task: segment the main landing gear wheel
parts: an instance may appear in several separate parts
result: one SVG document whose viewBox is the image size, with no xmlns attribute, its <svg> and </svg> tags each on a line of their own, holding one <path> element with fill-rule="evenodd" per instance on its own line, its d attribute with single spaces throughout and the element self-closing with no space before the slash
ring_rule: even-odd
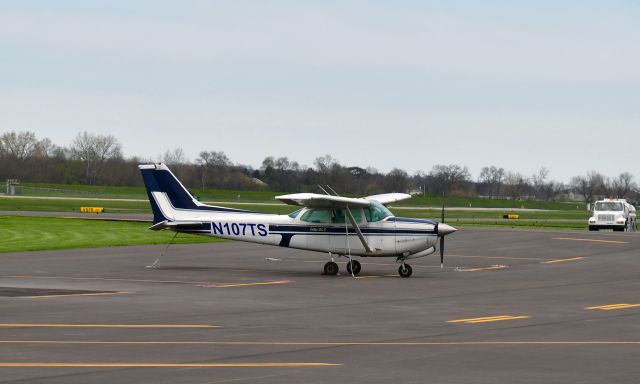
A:
<svg viewBox="0 0 640 384">
<path fill-rule="evenodd" d="M 412 268 L 410 265 L 406 264 L 403 264 L 399 267 L 398 272 L 401 277 L 410 277 L 412 274 Z"/>
<path fill-rule="evenodd" d="M 361 271 L 361 264 L 360 262 L 356 260 L 351 260 L 353 261 L 347 262 L 346 267 L 349 274 L 358 275 Z M 353 267 L 353 272 L 352 269 L 352 265 Z"/>
<path fill-rule="evenodd" d="M 339 270 L 338 264 L 332 261 L 328 262 L 324 265 L 324 274 L 329 275 L 337 275 L 337 274 Z"/>
</svg>

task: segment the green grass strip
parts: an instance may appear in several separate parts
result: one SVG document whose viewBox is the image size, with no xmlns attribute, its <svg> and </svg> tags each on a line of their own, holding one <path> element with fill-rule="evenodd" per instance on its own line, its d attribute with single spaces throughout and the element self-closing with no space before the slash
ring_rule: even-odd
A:
<svg viewBox="0 0 640 384">
<path fill-rule="evenodd" d="M 10 252 L 103 247 L 154 244 L 167 244 L 175 233 L 168 231 L 154 231 L 148 230 L 150 223 L 119 221 L 33 217 L 0 216 L 0 252 Z M 180 244 L 212 242 L 224 241 L 209 237 L 185 234 L 179 234 L 174 243 Z"/>
</svg>

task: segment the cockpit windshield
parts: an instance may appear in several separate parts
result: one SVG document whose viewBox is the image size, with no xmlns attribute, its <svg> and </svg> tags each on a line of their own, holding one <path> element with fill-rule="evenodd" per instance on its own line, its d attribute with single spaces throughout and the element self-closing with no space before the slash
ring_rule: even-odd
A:
<svg viewBox="0 0 640 384">
<path fill-rule="evenodd" d="M 388 217 L 393 215 L 385 206 L 376 201 L 371 201 L 370 206 L 365 208 L 364 209 L 365 216 L 368 222 L 375 222 L 380 221 Z"/>
<path fill-rule="evenodd" d="M 596 202 L 595 206 L 595 210 L 598 211 L 622 211 L 623 209 L 623 204 L 619 202 L 607 201 L 603 201 L 605 202 Z"/>
<path fill-rule="evenodd" d="M 288 216 L 295 219 L 303 209 L 304 208 L 299 208 L 301 209 L 295 210 L 296 211 L 290 213 L 289 215 L 288 213 Z"/>
</svg>

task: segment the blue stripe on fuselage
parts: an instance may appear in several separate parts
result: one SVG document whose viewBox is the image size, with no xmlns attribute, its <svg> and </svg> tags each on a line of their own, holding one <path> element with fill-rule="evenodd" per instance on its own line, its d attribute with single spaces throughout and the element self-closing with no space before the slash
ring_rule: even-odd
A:
<svg viewBox="0 0 640 384">
<path fill-rule="evenodd" d="M 394 222 L 417 223 L 424 224 L 437 225 L 438 223 L 434 221 L 426 219 L 407 218 L 397 217 L 391 217 L 386 220 L 388 222 Z"/>
<path fill-rule="evenodd" d="M 291 233 L 302 234 L 325 235 L 339 235 L 348 233 L 351 234 L 357 234 L 353 228 L 346 228 L 342 226 L 317 226 L 295 225 L 269 225 L 269 233 Z M 362 233 L 368 235 L 437 235 L 436 229 L 430 230 L 404 229 L 363 228 L 360 228 Z"/>
</svg>

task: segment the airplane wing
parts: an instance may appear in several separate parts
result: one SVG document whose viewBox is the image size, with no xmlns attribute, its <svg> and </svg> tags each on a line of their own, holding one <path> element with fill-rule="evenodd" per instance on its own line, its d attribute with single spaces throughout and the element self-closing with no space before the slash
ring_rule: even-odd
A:
<svg viewBox="0 0 640 384">
<path fill-rule="evenodd" d="M 310 193 L 300 193 L 296 194 L 293 194 L 277 196 L 275 198 L 280 201 L 290 205 L 294 205 L 303 206 L 311 208 L 343 208 L 347 206 L 356 207 L 367 207 L 371 204 L 367 199 L 359 198 L 351 198 L 336 196 L 325 195 Z"/>
<path fill-rule="evenodd" d="M 403 193 L 386 193 L 388 194 L 383 194 L 368 196 L 364 199 L 377 201 L 385 206 L 392 203 L 408 199 L 412 197 L 411 195 Z"/>
</svg>

